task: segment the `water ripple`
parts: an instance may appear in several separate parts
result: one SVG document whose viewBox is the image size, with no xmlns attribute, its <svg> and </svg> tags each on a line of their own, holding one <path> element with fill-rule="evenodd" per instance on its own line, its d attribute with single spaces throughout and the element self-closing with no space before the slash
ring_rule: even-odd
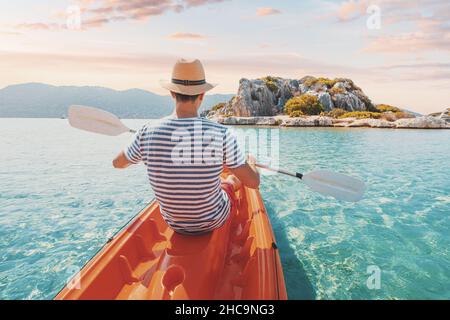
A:
<svg viewBox="0 0 450 320">
<path fill-rule="evenodd" d="M 287 170 L 307 172 L 319 168 L 326 168 L 362 178 L 368 186 L 365 198 L 357 204 L 341 203 L 311 192 L 301 182 L 282 176 L 264 176 L 261 191 L 278 240 L 289 297 L 297 299 L 450 299 L 450 215 L 450 171 L 439 169 L 449 167 L 450 136 L 448 131 L 390 130 L 283 129 L 279 131 L 281 144 L 290 148 L 280 150 L 281 166 Z M 113 138 L 98 136 L 73 130 L 63 120 L 0 119 L 2 130 L 0 149 L 9 151 L 0 153 L 0 161 L 8 164 L 8 170 L 0 169 L 1 180 L 9 183 L 0 183 L 0 299 L 51 299 L 61 288 L 105 243 L 108 239 L 153 198 L 143 167 L 139 166 L 125 171 L 111 169 L 111 159 L 130 137 Z M 367 268 L 373 264 L 381 269 L 381 289 L 371 291 L 367 286 Z M 24 128 L 22 144 L 9 143 L 17 139 L 17 126 Z M 130 126 L 138 128 L 139 121 L 130 121 Z M 256 130 L 266 135 L 269 129 Z M 245 129 L 237 129 L 239 135 Z"/>
</svg>

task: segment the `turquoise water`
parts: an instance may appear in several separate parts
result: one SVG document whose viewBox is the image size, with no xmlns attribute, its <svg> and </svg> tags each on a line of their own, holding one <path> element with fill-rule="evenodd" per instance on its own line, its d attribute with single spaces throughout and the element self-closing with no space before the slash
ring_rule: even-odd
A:
<svg viewBox="0 0 450 320">
<path fill-rule="evenodd" d="M 288 177 L 264 176 L 261 191 L 279 243 L 289 297 L 295 299 L 450 299 L 450 131 L 426 130 L 338 129 L 283 129 L 278 131 L 280 143 L 280 165 L 286 169 L 307 172 L 321 167 L 361 177 L 368 185 L 365 199 L 355 204 L 341 203 L 309 191 L 301 183 Z M 113 170 L 110 163 L 114 155 L 129 140 L 127 136 L 116 138 L 99 136 L 71 129 L 65 120 L 29 119 L 0 119 L 0 299 L 51 299 L 72 275 L 88 261 L 113 234 L 153 198 L 142 165 L 123 171 Z M 369 266 L 376 266 L 381 271 L 379 289 L 369 289 L 367 283 Z M 279 129 L 250 129 L 260 137 Z M 143 121 L 126 121 L 135 128 Z M 237 133 L 243 136 L 249 129 L 238 128 Z"/>
</svg>

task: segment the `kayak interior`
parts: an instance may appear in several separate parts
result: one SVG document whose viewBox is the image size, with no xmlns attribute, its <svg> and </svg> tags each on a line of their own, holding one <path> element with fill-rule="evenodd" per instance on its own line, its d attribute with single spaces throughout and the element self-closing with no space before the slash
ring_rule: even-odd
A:
<svg viewBox="0 0 450 320">
<path fill-rule="evenodd" d="M 203 300 L 223 299 L 228 300 L 266 300 L 287 299 L 286 291 L 281 263 L 272 228 L 259 191 L 242 187 L 237 193 L 238 205 L 222 227 L 208 234 L 199 236 L 188 236 L 179 234 L 170 229 L 162 217 L 157 203 L 153 202 L 135 217 L 133 221 L 113 238 L 62 290 L 54 299 L 159 300 L 163 299 L 174 300 L 198 299 Z"/>
</svg>

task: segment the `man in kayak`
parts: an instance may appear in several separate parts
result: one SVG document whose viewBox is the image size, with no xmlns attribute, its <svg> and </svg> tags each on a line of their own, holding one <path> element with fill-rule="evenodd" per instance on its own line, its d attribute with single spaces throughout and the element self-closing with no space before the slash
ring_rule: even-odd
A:
<svg viewBox="0 0 450 320">
<path fill-rule="evenodd" d="M 175 113 L 172 117 L 163 119 L 156 124 L 146 124 L 138 131 L 130 144 L 113 160 L 114 168 L 125 168 L 132 164 L 143 162 L 147 169 L 148 178 L 160 206 L 161 214 L 170 227 L 179 233 L 192 235 L 206 233 L 222 226 L 229 216 L 233 202 L 235 189 L 239 188 L 241 183 L 250 188 L 258 188 L 260 181 L 254 158 L 250 156 L 245 160 L 236 138 L 229 128 L 198 116 L 198 110 L 207 91 L 211 90 L 215 86 L 206 82 L 204 68 L 199 60 L 190 61 L 180 60 L 174 66 L 171 81 L 160 83 L 164 88 L 169 90 L 176 103 Z M 227 180 L 220 180 L 225 165 L 232 173 Z"/>
</svg>

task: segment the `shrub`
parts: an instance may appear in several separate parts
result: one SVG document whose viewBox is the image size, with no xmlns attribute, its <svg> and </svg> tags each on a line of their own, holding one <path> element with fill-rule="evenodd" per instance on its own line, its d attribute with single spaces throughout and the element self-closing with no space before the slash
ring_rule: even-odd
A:
<svg viewBox="0 0 450 320">
<path fill-rule="evenodd" d="M 394 112 L 396 118 L 399 119 L 410 118 L 414 118 L 416 117 L 412 114 L 407 112 L 401 111 L 397 111 L 399 112 Z"/>
<path fill-rule="evenodd" d="M 316 83 L 318 79 L 314 77 L 310 76 L 309 75 L 303 83 L 305 86 L 310 87 L 314 85 Z"/>
<path fill-rule="evenodd" d="M 401 112 L 401 110 L 399 108 L 388 105 L 382 104 L 378 105 L 377 104 L 376 109 L 380 112 L 392 112 L 396 113 L 397 112 Z"/>
<path fill-rule="evenodd" d="M 335 78 L 336 82 L 345 82 L 349 84 L 351 88 L 351 90 L 361 90 L 361 88 L 354 84 L 353 80 L 346 78 Z"/>
<path fill-rule="evenodd" d="M 273 76 L 269 76 L 259 79 L 265 82 L 265 84 L 271 92 L 275 93 L 278 91 L 278 87 L 276 83 L 278 78 L 272 77 Z"/>
<path fill-rule="evenodd" d="M 303 95 L 296 97 L 290 99 L 286 104 L 284 108 L 286 113 L 289 115 L 296 111 L 300 111 L 304 115 L 319 115 L 324 109 L 323 105 L 321 104 L 316 96 L 307 94 L 303 94 Z"/>
<path fill-rule="evenodd" d="M 329 88 L 332 88 L 337 82 L 334 78 L 334 80 L 327 78 L 322 77 L 317 79 L 317 82 L 326 86 Z"/>
<path fill-rule="evenodd" d="M 347 111 L 343 109 L 339 108 L 334 108 L 327 114 L 328 116 L 334 118 L 338 118 L 347 113 Z"/>
<path fill-rule="evenodd" d="M 338 94 L 342 94 L 346 93 L 346 90 L 344 88 L 336 87 L 332 87 L 329 91 L 329 93 L 333 95 Z"/>
<path fill-rule="evenodd" d="M 311 87 L 318 83 L 324 85 L 329 88 L 333 87 L 336 83 L 337 82 L 335 78 L 334 80 L 328 78 L 322 77 L 317 78 L 313 77 L 308 77 L 303 83 L 305 86 L 310 87 Z"/>
<path fill-rule="evenodd" d="M 365 119 L 369 118 L 378 119 L 381 117 L 381 113 L 377 112 L 358 111 L 353 111 L 355 112 L 349 112 L 342 115 L 338 118 L 349 118 L 351 117 L 359 119 Z"/>
<path fill-rule="evenodd" d="M 211 111 L 217 111 L 225 107 L 225 103 L 220 103 L 216 105 L 211 108 Z"/>
<path fill-rule="evenodd" d="M 302 111 L 297 110 L 292 112 L 288 115 L 293 118 L 297 117 L 301 117 L 305 115 L 301 112 Z"/>
</svg>

